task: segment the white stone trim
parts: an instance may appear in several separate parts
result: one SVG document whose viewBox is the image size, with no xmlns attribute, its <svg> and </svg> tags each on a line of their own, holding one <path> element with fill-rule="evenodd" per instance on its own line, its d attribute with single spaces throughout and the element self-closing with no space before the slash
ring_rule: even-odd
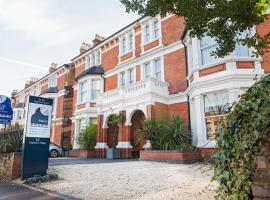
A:
<svg viewBox="0 0 270 200">
<path fill-rule="evenodd" d="M 107 144 L 108 143 L 101 143 L 97 142 L 95 147 L 93 148 L 98 149 L 108 149 L 109 148 Z"/>
<path fill-rule="evenodd" d="M 117 148 L 123 148 L 128 149 L 129 148 L 133 148 L 133 147 L 130 143 L 129 141 L 122 141 L 118 142 L 118 143 L 116 147 Z"/>
</svg>

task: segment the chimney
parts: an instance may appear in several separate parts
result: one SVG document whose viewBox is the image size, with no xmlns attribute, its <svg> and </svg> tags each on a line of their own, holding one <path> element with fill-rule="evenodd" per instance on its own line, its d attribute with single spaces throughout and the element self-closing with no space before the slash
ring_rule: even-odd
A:
<svg viewBox="0 0 270 200">
<path fill-rule="evenodd" d="M 26 88 L 30 86 L 28 79 L 25 83 L 25 87 L 23 88 Z"/>
<path fill-rule="evenodd" d="M 57 68 L 58 64 L 57 66 L 57 63 L 51 63 L 51 67 L 49 69 L 49 73 L 50 73 L 54 72 Z"/>
<path fill-rule="evenodd" d="M 105 38 L 101 36 L 98 34 L 96 34 L 94 39 L 92 40 L 93 44 L 93 46 L 97 45 L 99 43 L 105 39 Z"/>
<path fill-rule="evenodd" d="M 84 53 L 85 52 L 90 49 L 91 45 L 87 44 L 88 43 L 83 42 L 80 48 L 80 54 Z"/>
<path fill-rule="evenodd" d="M 18 91 L 14 89 L 13 90 L 11 94 L 11 98 L 14 98 Z"/>
</svg>

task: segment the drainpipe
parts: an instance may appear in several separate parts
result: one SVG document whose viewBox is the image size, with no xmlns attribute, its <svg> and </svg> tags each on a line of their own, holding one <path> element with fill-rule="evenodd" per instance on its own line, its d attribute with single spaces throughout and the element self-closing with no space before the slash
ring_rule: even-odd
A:
<svg viewBox="0 0 270 200">
<path fill-rule="evenodd" d="M 186 78 L 188 75 L 188 60 L 187 47 L 183 40 L 183 36 L 181 39 L 182 44 L 184 45 L 185 60 L 186 74 Z M 191 122 L 190 107 L 190 102 L 189 95 L 187 94 L 188 110 L 189 127 L 190 131 L 191 129 Z M 187 86 L 188 88 L 189 84 L 188 80 L 186 80 L 187 82 Z"/>
</svg>

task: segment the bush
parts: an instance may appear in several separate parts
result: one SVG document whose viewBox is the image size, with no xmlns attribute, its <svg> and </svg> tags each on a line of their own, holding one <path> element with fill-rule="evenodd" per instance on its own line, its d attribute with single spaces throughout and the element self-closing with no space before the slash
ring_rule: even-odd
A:
<svg viewBox="0 0 270 200">
<path fill-rule="evenodd" d="M 94 150 L 95 145 L 96 145 L 97 127 L 94 123 L 90 122 L 88 126 L 83 130 L 81 131 L 79 136 L 78 141 L 79 144 L 81 149 L 91 151 L 89 150 Z"/>
<path fill-rule="evenodd" d="M 152 120 L 146 119 L 145 122 L 145 128 L 136 130 L 136 135 L 135 133 L 136 139 L 136 143 L 145 143 L 149 140 L 151 144 L 153 150 L 192 150 L 193 148 L 191 144 L 191 133 L 184 126 L 183 120 L 178 116 L 176 116 L 171 119 L 167 120 Z"/>
<path fill-rule="evenodd" d="M 215 166 L 215 174 L 214 178 L 219 182 L 219 195 L 220 199 L 226 199 L 241 200 L 252 199 L 251 189 L 252 181 L 252 176 L 256 166 L 255 157 L 260 151 L 260 144 L 262 140 L 268 139 L 270 144 L 269 138 L 266 138 L 269 131 L 270 123 L 270 75 L 267 75 L 255 84 L 244 93 L 237 104 L 233 105 L 231 112 L 226 117 L 220 129 L 216 134 L 217 148 L 216 150 L 217 154 Z"/>
</svg>

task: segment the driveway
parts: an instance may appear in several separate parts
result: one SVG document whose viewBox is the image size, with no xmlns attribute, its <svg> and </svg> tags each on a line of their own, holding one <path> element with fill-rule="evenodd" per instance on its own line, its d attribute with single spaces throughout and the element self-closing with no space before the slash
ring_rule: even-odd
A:
<svg viewBox="0 0 270 200">
<path fill-rule="evenodd" d="M 53 191 L 69 196 L 80 199 L 107 200 L 113 199 L 148 200 L 161 200 L 166 199 L 175 200 L 201 200 L 205 199 L 210 200 L 214 199 L 217 184 L 210 181 L 214 171 L 207 165 L 201 164 L 184 165 L 186 164 L 172 164 L 156 162 L 152 162 L 133 160 L 124 160 L 114 161 L 103 159 L 93 159 L 61 158 L 59 159 L 50 159 L 49 173 L 58 173 L 60 180 L 47 183 L 40 183 L 35 186 L 45 189 Z"/>
</svg>

